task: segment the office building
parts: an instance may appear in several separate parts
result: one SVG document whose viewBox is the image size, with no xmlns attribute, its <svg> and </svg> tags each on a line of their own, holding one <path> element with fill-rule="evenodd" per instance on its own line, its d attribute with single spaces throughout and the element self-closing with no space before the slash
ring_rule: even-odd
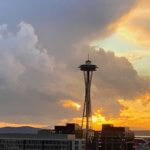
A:
<svg viewBox="0 0 150 150">
<path fill-rule="evenodd" d="M 128 129 L 130 128 L 122 127 L 113 127 L 115 126 L 108 124 L 106 124 L 102 126 L 102 131 L 100 137 L 98 149 L 101 150 L 134 150 L 134 134 L 133 132 Z"/>
<path fill-rule="evenodd" d="M 55 126 L 55 129 L 54 129 L 57 134 L 74 134 L 76 138 L 85 138 L 85 130 L 82 129 L 78 124 L 72 123 L 67 123 L 66 126 Z"/>
<path fill-rule="evenodd" d="M 65 135 L 65 133 L 58 133 L 58 131 L 52 130 L 41 130 L 36 134 L 17 134 L 13 133 L 5 134 L 0 134 L 0 150 L 85 150 L 85 139 L 81 138 L 76 138 L 75 132 L 72 130 L 71 132 L 67 131 Z M 72 124 L 73 125 L 69 124 L 72 126 L 77 126 Z"/>
</svg>

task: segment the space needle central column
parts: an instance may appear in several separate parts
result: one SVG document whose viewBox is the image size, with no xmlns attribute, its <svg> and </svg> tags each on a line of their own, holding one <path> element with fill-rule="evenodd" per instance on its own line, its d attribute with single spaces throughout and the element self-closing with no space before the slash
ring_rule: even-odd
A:
<svg viewBox="0 0 150 150">
<path fill-rule="evenodd" d="M 90 94 L 91 90 L 91 84 L 93 72 L 94 70 L 95 72 L 98 67 L 96 65 L 92 64 L 90 60 L 89 59 L 84 63 L 86 64 L 84 64 L 79 67 L 82 72 L 83 70 L 84 75 L 85 87 L 85 98 L 83 111 L 82 122 L 82 129 L 84 125 L 84 119 L 86 119 L 85 124 L 86 122 L 86 150 L 88 149 L 87 146 L 87 145 L 89 138 L 89 132 L 91 119 L 92 113 L 91 102 L 91 98 Z"/>
</svg>

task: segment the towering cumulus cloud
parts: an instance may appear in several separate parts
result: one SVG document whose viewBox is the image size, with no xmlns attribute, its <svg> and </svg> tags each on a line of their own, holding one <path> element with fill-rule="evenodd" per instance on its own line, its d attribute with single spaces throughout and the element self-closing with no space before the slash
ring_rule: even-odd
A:
<svg viewBox="0 0 150 150">
<path fill-rule="evenodd" d="M 1 52 L 0 59 L 1 63 L 0 64 L 1 84 L 0 86 L 5 87 L 5 85 L 9 84 L 10 83 L 16 83 L 19 81 L 19 77 L 24 74 L 27 70 L 25 70 L 31 68 L 33 69 L 44 72 L 45 71 L 52 71 L 54 66 L 54 58 L 49 56 L 48 55 L 46 50 L 38 48 L 38 39 L 36 35 L 34 34 L 34 30 L 32 26 L 22 21 L 19 25 L 19 31 L 15 34 L 14 34 L 10 32 L 5 24 L 0 26 L 0 44 L 1 42 L 0 49 L 0 54 Z"/>
</svg>

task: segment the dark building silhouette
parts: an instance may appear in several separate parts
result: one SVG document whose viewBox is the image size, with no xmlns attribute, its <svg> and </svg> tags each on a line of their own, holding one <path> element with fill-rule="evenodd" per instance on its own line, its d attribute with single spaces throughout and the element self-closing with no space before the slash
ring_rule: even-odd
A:
<svg viewBox="0 0 150 150">
<path fill-rule="evenodd" d="M 72 123 L 67 123 L 66 126 L 55 126 L 55 129 L 54 129 L 57 135 L 58 134 L 74 134 L 76 138 L 85 138 L 85 131 L 83 130 L 82 129 L 78 124 Z"/>
<path fill-rule="evenodd" d="M 91 146 L 91 150 L 99 150 L 100 145 L 101 141 L 101 131 L 94 131 L 94 134 L 92 140 Z"/>
<path fill-rule="evenodd" d="M 103 126 L 102 124 L 102 129 L 99 141 L 99 144 L 98 149 L 101 150 L 134 150 L 133 145 L 134 147 L 134 134 L 133 132 L 128 129 L 130 128 L 122 127 L 115 127 L 112 125 L 108 124 L 104 124 Z"/>
</svg>

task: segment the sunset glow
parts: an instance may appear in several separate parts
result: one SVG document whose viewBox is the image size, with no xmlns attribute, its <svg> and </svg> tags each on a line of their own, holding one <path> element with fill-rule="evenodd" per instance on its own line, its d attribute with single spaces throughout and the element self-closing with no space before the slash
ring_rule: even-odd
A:
<svg viewBox="0 0 150 150">
<path fill-rule="evenodd" d="M 68 122 L 76 122 L 81 124 L 83 114 L 92 112 L 91 123 L 92 128 L 99 130 L 102 124 L 109 123 L 119 126 L 128 126 L 134 129 L 150 129 L 150 0 L 71 0 L 43 0 L 45 1 L 35 0 L 12 0 L 4 0 L 0 2 L 0 16 L 1 20 L 0 27 L 0 127 L 11 126 L 17 127 L 20 126 L 46 127 L 52 127 L 58 124 L 64 124 Z M 87 103 L 85 113 L 83 113 L 84 103 L 85 98 Z M 90 83 L 86 82 L 87 77 L 93 77 Z M 90 69 L 93 74 L 86 76 L 85 72 L 89 73 Z M 78 67 L 83 64 L 84 68 Z M 94 69 L 92 64 L 97 65 Z M 88 89 L 85 85 L 91 86 Z"/>
<path fill-rule="evenodd" d="M 81 105 L 71 100 L 65 100 L 61 101 L 62 106 L 66 108 L 71 108 L 76 110 L 79 111 L 81 107 Z"/>
</svg>

